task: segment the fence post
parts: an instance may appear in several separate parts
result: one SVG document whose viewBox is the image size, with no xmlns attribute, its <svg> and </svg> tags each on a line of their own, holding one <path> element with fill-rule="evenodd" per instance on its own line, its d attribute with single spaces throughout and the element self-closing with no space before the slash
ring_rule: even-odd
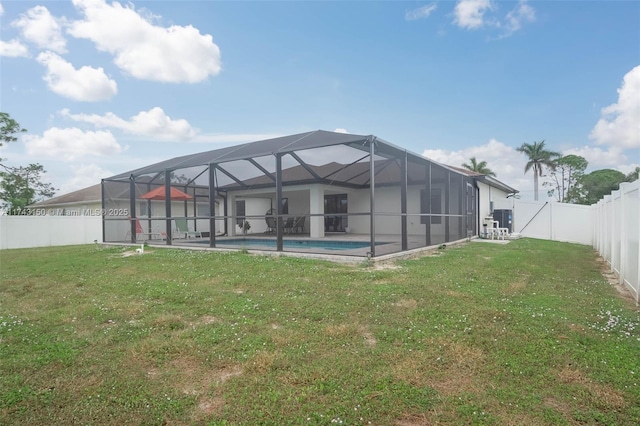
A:
<svg viewBox="0 0 640 426">
<path fill-rule="evenodd" d="M 636 267 L 637 269 L 636 282 L 630 284 L 636 286 L 635 290 L 635 294 L 636 298 L 635 297 L 636 306 L 638 306 L 640 301 L 640 259 L 638 259 Z M 635 192 L 638 199 L 635 205 L 638 209 L 637 213 L 640 213 L 640 180 L 635 180 L 636 188 Z M 640 226 L 638 226 L 638 233 L 636 241 L 638 241 L 638 251 L 640 254 Z"/>
<path fill-rule="evenodd" d="M 553 219 L 553 202 L 549 202 L 549 238 L 551 241 L 555 241 L 554 240 Z"/>
<path fill-rule="evenodd" d="M 620 229 L 620 253 L 619 280 L 619 284 L 624 285 L 624 278 L 627 274 L 626 268 L 627 256 L 627 241 L 629 237 L 627 230 L 626 215 L 625 189 L 628 183 L 620 183 L 619 189 L 620 195 L 620 210 L 621 214 Z"/>
<path fill-rule="evenodd" d="M 614 272 L 614 237 L 613 214 L 614 208 L 613 195 L 606 195 L 604 198 L 607 204 L 607 215 L 605 225 L 607 228 L 607 234 L 609 238 L 607 242 L 608 248 L 608 259 L 610 263 L 610 272 Z"/>
</svg>

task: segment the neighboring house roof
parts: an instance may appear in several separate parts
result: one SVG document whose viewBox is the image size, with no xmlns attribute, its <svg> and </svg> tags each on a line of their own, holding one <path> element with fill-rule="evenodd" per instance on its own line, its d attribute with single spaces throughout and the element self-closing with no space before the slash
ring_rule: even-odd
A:
<svg viewBox="0 0 640 426">
<path fill-rule="evenodd" d="M 101 183 L 82 189 L 33 204 L 32 207 L 61 206 L 74 206 L 92 203 L 102 203 L 102 196 Z M 136 187 L 136 197 L 139 198 L 141 194 L 148 191 L 147 186 L 140 185 Z M 120 188 L 122 193 L 117 193 L 114 198 L 124 198 L 128 199 L 128 185 L 125 189 Z"/>
<path fill-rule="evenodd" d="M 88 187 L 69 193 L 36 203 L 32 206 L 38 207 L 54 205 L 74 205 L 91 203 L 96 202 L 101 202 L 101 184 L 98 184 Z"/>
</svg>

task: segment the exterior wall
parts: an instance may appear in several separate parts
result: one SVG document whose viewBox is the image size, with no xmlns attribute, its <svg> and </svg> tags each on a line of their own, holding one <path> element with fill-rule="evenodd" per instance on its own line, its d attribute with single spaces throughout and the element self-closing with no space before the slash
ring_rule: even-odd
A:
<svg viewBox="0 0 640 426">
<path fill-rule="evenodd" d="M 380 187 L 375 189 L 376 204 L 376 234 L 398 235 L 401 233 L 401 194 L 398 187 Z M 235 214 L 235 201 L 243 198 L 246 202 L 245 207 L 247 216 L 255 215 L 264 216 L 265 212 L 272 206 L 277 206 L 273 190 L 263 189 L 259 190 L 239 191 L 228 198 L 228 208 L 231 215 Z M 368 213 L 370 209 L 370 190 L 318 185 L 325 194 L 348 194 L 348 214 Z M 421 222 L 420 214 L 421 210 L 420 199 L 422 186 L 409 186 L 407 190 L 407 210 L 409 214 L 407 226 L 408 235 L 426 235 L 426 228 Z M 309 193 L 312 185 L 303 185 L 299 186 L 283 188 L 283 197 L 289 198 L 289 215 L 300 215 L 314 213 L 309 211 Z M 349 233 L 360 234 L 367 234 L 370 230 L 370 219 L 368 215 L 355 215 L 348 218 Z M 249 233 L 261 233 L 267 230 L 265 220 L 257 219 L 252 222 L 250 218 L 251 226 Z M 445 220 L 439 224 L 431 224 L 431 234 L 445 235 Z M 442 191 L 441 210 L 444 215 L 445 209 L 444 185 L 434 185 L 433 188 L 438 188 Z M 460 208 L 458 197 L 452 197 L 450 204 L 452 209 Z M 229 218 L 229 222 L 235 230 L 236 234 L 241 234 L 240 228 L 235 225 L 235 221 Z M 506 199 L 506 193 L 496 190 L 495 196 Z M 309 228 L 308 220 L 306 227 L 308 232 Z"/>
<path fill-rule="evenodd" d="M 512 200 L 507 198 L 508 193 L 499 189 L 490 186 L 483 182 L 478 182 L 479 202 L 478 216 L 481 222 L 477 225 L 478 232 L 482 232 L 482 222 L 485 217 L 491 216 L 494 209 L 512 209 Z M 491 207 L 493 202 L 493 209 Z"/>
<path fill-rule="evenodd" d="M 272 204 L 271 198 L 261 197 L 256 197 L 254 192 L 253 198 L 250 193 L 243 193 L 228 197 L 228 212 L 231 212 L 230 215 L 235 215 L 237 214 L 235 206 L 236 201 L 243 200 L 245 201 L 245 212 L 246 220 L 250 223 L 251 229 L 246 233 L 251 234 L 255 234 L 264 233 L 267 229 L 266 221 L 262 218 L 253 218 L 250 216 L 264 216 L 267 211 L 271 208 Z M 228 219 L 228 228 L 230 235 L 242 235 L 243 233 L 241 227 L 237 224 L 235 219 Z"/>
</svg>

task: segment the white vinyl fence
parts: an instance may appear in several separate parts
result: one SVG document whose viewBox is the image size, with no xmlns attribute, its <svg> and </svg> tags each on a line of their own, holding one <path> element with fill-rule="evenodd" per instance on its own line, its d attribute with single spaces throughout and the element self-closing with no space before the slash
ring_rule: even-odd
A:
<svg viewBox="0 0 640 426">
<path fill-rule="evenodd" d="M 543 202 L 509 199 L 495 202 L 494 209 L 511 209 L 513 213 L 512 232 L 520 234 L 525 237 L 590 245 L 593 243 L 594 210 L 592 206 L 588 206 L 550 202 Z"/>
<path fill-rule="evenodd" d="M 622 183 L 619 190 L 613 192 L 593 206 L 595 214 L 594 235 L 593 246 L 608 263 L 612 271 L 616 273 L 619 278 L 621 284 L 625 285 L 633 294 L 637 305 L 640 299 L 640 180 L 630 183 Z"/>
<path fill-rule="evenodd" d="M 7 249 L 66 245 L 89 244 L 95 241 L 102 242 L 102 216 L 0 216 L 0 249 Z"/>
</svg>

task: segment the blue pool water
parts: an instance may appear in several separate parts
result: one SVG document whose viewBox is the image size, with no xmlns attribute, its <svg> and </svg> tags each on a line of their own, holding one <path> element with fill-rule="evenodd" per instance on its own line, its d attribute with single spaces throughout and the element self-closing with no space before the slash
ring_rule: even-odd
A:
<svg viewBox="0 0 640 426">
<path fill-rule="evenodd" d="M 313 249 L 336 250 L 346 250 L 370 247 L 370 242 L 352 241 L 311 240 L 298 240 L 284 239 L 282 247 L 290 249 Z M 277 243 L 275 239 L 245 238 L 236 238 L 234 239 L 216 240 L 216 246 L 223 246 L 230 245 L 244 247 L 267 247 L 275 249 Z M 198 241 L 198 243 L 209 244 L 208 240 L 203 241 Z M 385 243 L 379 242 L 376 245 L 384 244 Z"/>
</svg>

